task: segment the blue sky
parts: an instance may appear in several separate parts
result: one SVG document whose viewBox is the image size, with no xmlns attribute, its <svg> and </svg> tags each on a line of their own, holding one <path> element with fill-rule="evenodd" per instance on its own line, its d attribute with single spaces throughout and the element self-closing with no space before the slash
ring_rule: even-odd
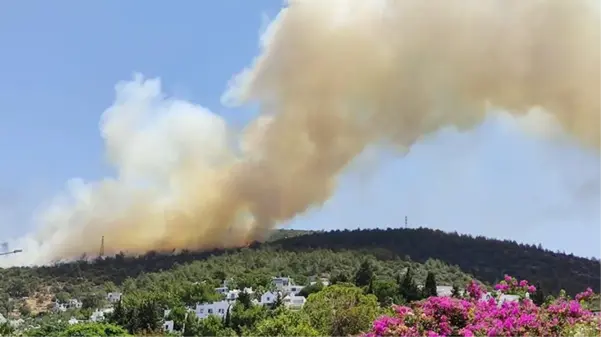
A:
<svg viewBox="0 0 601 337">
<path fill-rule="evenodd" d="M 179 1 L 177 7 L 162 1 L 119 1 L 85 2 L 66 0 L 58 2 L 0 2 L 0 9 L 0 119 L 0 150 L 3 155 L 0 167 L 0 234 L 11 238 L 31 231 L 31 215 L 76 176 L 92 181 L 112 174 L 103 157 L 103 145 L 98 126 L 100 115 L 114 100 L 114 85 L 121 80 L 129 80 L 136 71 L 148 77 L 160 77 L 165 91 L 180 98 L 200 104 L 221 115 L 231 124 L 241 126 L 251 119 L 254 113 L 251 109 L 230 109 L 220 105 L 220 97 L 231 77 L 250 63 L 258 51 L 258 39 L 263 13 L 273 17 L 281 7 L 281 1 Z M 599 157 L 569 144 L 553 144 L 521 134 L 514 121 L 501 115 L 468 134 L 445 130 L 419 144 L 403 159 L 382 158 L 378 163 L 362 161 L 343 180 L 337 195 L 322 208 L 294 220 L 289 226 L 315 229 L 385 227 L 399 227 L 407 214 L 411 224 L 542 244 L 547 247 L 587 256 L 599 256 L 600 241 L 599 216 Z"/>
</svg>

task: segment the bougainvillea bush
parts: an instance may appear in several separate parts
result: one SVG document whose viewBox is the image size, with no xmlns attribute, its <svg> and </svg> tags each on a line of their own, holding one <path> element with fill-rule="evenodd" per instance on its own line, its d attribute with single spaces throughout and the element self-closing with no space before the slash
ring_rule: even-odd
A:
<svg viewBox="0 0 601 337">
<path fill-rule="evenodd" d="M 558 298 L 540 306 L 535 305 L 528 297 L 537 290 L 525 280 L 519 281 L 512 277 L 505 275 L 505 279 L 495 286 L 496 297 L 485 297 L 483 289 L 473 280 L 466 288 L 467 295 L 463 298 L 441 297 L 432 297 L 409 306 L 395 306 L 395 315 L 381 317 L 374 322 L 372 330 L 363 337 L 396 336 L 601 336 L 601 324 L 599 318 L 587 309 L 586 303 L 595 295 L 591 289 L 577 295 L 572 299 L 564 294 Z M 508 295 L 514 295 L 514 300 L 504 300 Z"/>
</svg>

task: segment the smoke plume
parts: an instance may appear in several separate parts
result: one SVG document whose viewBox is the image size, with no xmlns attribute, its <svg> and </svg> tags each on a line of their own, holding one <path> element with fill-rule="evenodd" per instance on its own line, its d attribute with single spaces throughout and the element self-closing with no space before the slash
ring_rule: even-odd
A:
<svg viewBox="0 0 601 337">
<path fill-rule="evenodd" d="M 227 104 L 259 103 L 261 116 L 241 134 L 230 130 L 222 118 L 201 107 L 163 95 L 159 80 L 139 77 L 117 85 L 115 103 L 103 113 L 100 129 L 106 145 L 107 158 L 117 171 L 116 177 L 90 183 L 76 181 L 40 216 L 38 233 L 23 248 L 37 254 L 10 257 L 14 263 L 37 263 L 97 254 L 101 236 L 105 237 L 105 253 L 141 253 L 149 250 L 196 249 L 239 246 L 264 236 L 277 225 L 326 202 L 336 188 L 338 175 L 370 145 L 394 148 L 401 155 L 424 136 L 450 125 L 465 130 L 481 124 L 490 108 L 501 108 L 517 116 L 542 107 L 569 135 L 598 152 L 600 139 L 600 14 L 598 1 L 574 0 L 462 0 L 398 1 L 306 0 L 289 2 L 261 37 L 261 53 L 250 67 L 234 78 L 222 100 Z M 524 129 L 552 137 L 544 125 L 537 124 Z"/>
</svg>

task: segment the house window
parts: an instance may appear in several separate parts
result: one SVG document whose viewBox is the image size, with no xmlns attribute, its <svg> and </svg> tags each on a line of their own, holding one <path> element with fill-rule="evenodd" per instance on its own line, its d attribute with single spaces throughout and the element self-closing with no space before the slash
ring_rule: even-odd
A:
<svg viewBox="0 0 601 337">
<path fill-rule="evenodd" d="M 211 314 L 213 313 L 213 309 L 208 309 L 208 313 Z"/>
<path fill-rule="evenodd" d="M 224 313 L 224 309 L 219 309 L 218 312 L 220 313 Z"/>
<path fill-rule="evenodd" d="M 271 301 L 271 298 L 269 297 L 268 296 L 266 300 L 268 301 Z"/>
</svg>

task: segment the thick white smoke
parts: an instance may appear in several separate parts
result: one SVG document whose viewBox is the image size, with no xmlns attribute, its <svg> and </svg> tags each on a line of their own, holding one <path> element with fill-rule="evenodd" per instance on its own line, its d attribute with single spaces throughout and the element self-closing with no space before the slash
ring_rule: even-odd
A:
<svg viewBox="0 0 601 337">
<path fill-rule="evenodd" d="M 235 78 L 223 99 L 227 104 L 259 103 L 262 115 L 241 134 L 233 134 L 222 119 L 199 106 L 163 96 L 158 80 L 144 80 L 140 77 L 117 86 L 115 103 L 103 113 L 101 128 L 108 158 L 119 175 L 96 182 L 72 181 L 67 192 L 41 216 L 36 234 L 21 242 L 26 252 L 9 258 L 0 263 L 45 263 L 53 259 L 77 257 L 85 253 L 96 254 L 101 236 L 105 236 L 106 253 L 238 246 L 265 236 L 275 226 L 326 202 L 336 188 L 341 172 L 370 145 L 390 146 L 403 154 L 426 136 L 448 126 L 469 130 L 484 121 L 490 108 L 500 107 L 515 116 L 540 106 L 550 113 L 548 122 L 523 123 L 524 130 L 534 136 L 555 138 L 566 132 L 584 145 L 599 150 L 600 101 L 599 68 L 600 39 L 598 2 L 582 0 L 508 1 L 417 1 L 303 0 L 290 2 L 261 37 L 263 50 L 252 66 Z"/>
</svg>

